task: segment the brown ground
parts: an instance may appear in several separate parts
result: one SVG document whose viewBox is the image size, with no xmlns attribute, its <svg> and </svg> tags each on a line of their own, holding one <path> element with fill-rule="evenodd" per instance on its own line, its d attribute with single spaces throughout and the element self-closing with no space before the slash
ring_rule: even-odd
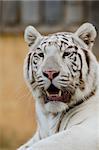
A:
<svg viewBox="0 0 99 150">
<path fill-rule="evenodd" d="M 26 141 L 31 137 L 35 130 L 36 126 L 35 119 L 34 115 L 35 115 L 34 111 L 34 107 L 33 100 L 31 94 L 27 88 L 23 78 L 23 63 L 25 55 L 27 52 L 27 46 L 24 41 L 22 35 L 17 35 L 11 36 L 9 35 L 5 36 L 1 35 L 0 38 L 0 150 L 13 150 L 17 148 L 20 144 L 25 142 Z"/>
</svg>

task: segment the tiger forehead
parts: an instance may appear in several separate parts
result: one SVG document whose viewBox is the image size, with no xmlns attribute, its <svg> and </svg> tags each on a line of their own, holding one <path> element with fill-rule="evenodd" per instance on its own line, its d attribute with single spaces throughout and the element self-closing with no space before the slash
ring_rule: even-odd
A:
<svg viewBox="0 0 99 150">
<path fill-rule="evenodd" d="M 74 41 L 71 35 L 69 34 L 64 34 L 66 33 L 62 34 L 60 33 L 57 33 L 50 35 L 43 37 L 43 38 L 39 46 L 39 48 L 44 49 L 45 51 L 46 47 L 52 46 L 59 47 L 59 49 L 64 51 L 68 46 L 75 46 Z"/>
<path fill-rule="evenodd" d="M 41 45 L 48 44 L 52 44 L 58 42 L 56 43 L 65 42 L 68 44 L 70 43 L 68 42 L 73 42 L 71 35 L 66 34 L 68 35 L 63 34 L 59 33 L 61 34 L 57 33 L 55 34 L 49 35 L 43 38 L 42 42 L 41 40 Z"/>
</svg>

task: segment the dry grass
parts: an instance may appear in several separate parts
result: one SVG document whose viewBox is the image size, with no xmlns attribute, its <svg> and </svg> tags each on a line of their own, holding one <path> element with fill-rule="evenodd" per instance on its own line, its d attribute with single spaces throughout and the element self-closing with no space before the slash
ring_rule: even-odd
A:
<svg viewBox="0 0 99 150">
<path fill-rule="evenodd" d="M 27 52 L 27 47 L 23 39 L 23 35 L 18 35 L 10 36 L 12 35 L 2 36 L 4 35 L 0 36 L 0 150 L 4 150 L 4 149 L 8 150 L 15 149 L 22 143 L 26 141 L 27 139 L 31 137 L 34 132 L 36 127 L 35 118 L 34 105 L 32 97 L 28 89 L 27 88 L 23 78 L 23 64 L 24 58 Z"/>
</svg>

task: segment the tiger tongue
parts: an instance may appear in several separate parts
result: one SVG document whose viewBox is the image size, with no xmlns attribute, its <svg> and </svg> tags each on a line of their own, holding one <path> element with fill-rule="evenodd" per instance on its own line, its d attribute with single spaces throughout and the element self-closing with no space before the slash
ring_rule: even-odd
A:
<svg viewBox="0 0 99 150">
<path fill-rule="evenodd" d="M 47 102 L 53 101 L 64 102 L 65 103 L 70 101 L 71 95 L 69 92 L 65 92 L 62 96 L 60 96 L 56 94 L 50 94 L 47 98 Z"/>
<path fill-rule="evenodd" d="M 62 101 L 63 100 L 63 96 L 59 96 L 56 94 L 52 94 L 47 98 L 51 101 Z"/>
</svg>

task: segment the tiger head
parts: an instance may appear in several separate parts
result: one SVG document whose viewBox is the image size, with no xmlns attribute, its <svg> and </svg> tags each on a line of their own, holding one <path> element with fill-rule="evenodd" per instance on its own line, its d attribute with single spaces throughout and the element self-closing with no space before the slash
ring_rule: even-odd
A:
<svg viewBox="0 0 99 150">
<path fill-rule="evenodd" d="M 24 37 L 29 46 L 29 52 L 27 56 L 26 57 L 24 65 L 24 74 L 26 81 L 28 84 L 34 96 L 34 97 L 38 97 L 37 101 L 43 105 L 44 109 L 48 112 L 54 112 L 52 113 L 60 112 L 66 110 L 80 102 L 86 100 L 91 94 L 95 89 L 97 82 L 96 84 L 97 72 L 96 74 L 97 66 L 97 62 L 95 57 L 92 52 L 92 48 L 96 37 L 96 31 L 93 25 L 89 23 L 84 23 L 75 33 L 67 32 L 60 32 L 45 36 L 41 35 L 34 27 L 30 26 L 26 28 Z"/>
</svg>

